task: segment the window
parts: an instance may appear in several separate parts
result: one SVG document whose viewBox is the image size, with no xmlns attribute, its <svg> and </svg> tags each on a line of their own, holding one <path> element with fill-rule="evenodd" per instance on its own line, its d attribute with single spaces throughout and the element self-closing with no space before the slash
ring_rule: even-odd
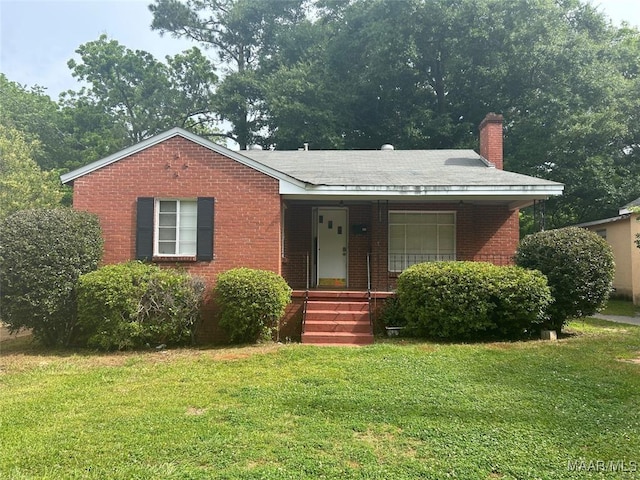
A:
<svg viewBox="0 0 640 480">
<path fill-rule="evenodd" d="M 400 211 L 389 211 L 389 272 L 400 272 L 413 264 L 430 261 L 455 260 L 455 212 Z"/>
<path fill-rule="evenodd" d="M 595 231 L 596 234 L 605 240 L 607 239 L 607 230 L 605 229 L 600 229 Z"/>
<path fill-rule="evenodd" d="M 157 200 L 155 209 L 156 213 L 156 231 L 154 249 L 155 254 L 161 256 L 169 255 L 190 256 L 196 256 L 197 224 L 197 204 L 195 200 Z"/>
<path fill-rule="evenodd" d="M 155 257 L 186 257 L 204 261 L 213 260 L 213 216 L 214 198 L 200 198 L 196 200 L 182 199 L 156 199 L 143 197 L 138 199 L 137 210 L 136 258 L 142 260 L 149 260 Z"/>
</svg>

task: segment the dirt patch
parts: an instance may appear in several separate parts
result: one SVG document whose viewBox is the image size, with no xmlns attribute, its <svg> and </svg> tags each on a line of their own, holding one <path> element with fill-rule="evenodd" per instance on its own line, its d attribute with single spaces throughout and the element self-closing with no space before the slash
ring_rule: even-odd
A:
<svg viewBox="0 0 640 480">
<path fill-rule="evenodd" d="M 196 416 L 203 415 L 206 411 L 206 409 L 202 408 L 193 407 L 189 407 L 186 412 L 187 415 L 192 416 Z"/>
<path fill-rule="evenodd" d="M 218 360 L 226 361 L 233 360 L 237 360 L 249 358 L 251 355 L 247 353 L 225 353 L 227 354 L 222 354 L 214 357 Z"/>
<path fill-rule="evenodd" d="M 619 360 L 625 363 L 630 363 L 638 365 L 640 365 L 640 352 L 639 352 L 637 357 L 628 359 L 621 359 Z"/>
<path fill-rule="evenodd" d="M 11 334 L 8 327 L 4 324 L 0 322 L 0 342 L 2 342 L 14 339 L 31 335 L 31 330 L 21 330 L 15 333 Z"/>
<path fill-rule="evenodd" d="M 0 345 L 0 375 L 22 372 L 32 369 L 71 366 L 83 368 L 132 366 L 161 364 L 175 361 L 194 360 L 203 359 L 213 361 L 228 362 L 241 361 L 256 355 L 266 355 L 275 353 L 283 346 L 276 344 L 267 344 L 248 347 L 200 348 L 181 348 L 156 351 L 152 350 L 117 352 L 101 352 L 79 349 L 48 349 L 32 342 L 28 335 L 23 338 L 16 338 L 12 335 L 10 339 Z"/>
</svg>

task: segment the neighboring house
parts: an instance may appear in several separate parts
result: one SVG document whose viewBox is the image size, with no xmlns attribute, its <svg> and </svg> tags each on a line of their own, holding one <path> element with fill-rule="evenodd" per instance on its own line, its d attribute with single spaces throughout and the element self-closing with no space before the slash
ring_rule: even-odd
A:
<svg viewBox="0 0 640 480">
<path fill-rule="evenodd" d="M 295 290 L 320 289 L 384 292 L 394 290 L 398 273 L 413 263 L 442 260 L 475 260 L 509 265 L 519 240 L 519 209 L 563 192 L 562 184 L 503 170 L 502 115 L 489 114 L 480 126 L 480 154 L 470 150 L 394 150 L 391 146 L 369 151 L 263 151 L 259 150 L 233 151 L 181 129 L 176 128 L 62 176 L 62 182 L 73 186 L 73 207 L 99 215 L 105 239 L 105 264 L 140 259 L 171 265 L 179 265 L 213 284 L 217 273 L 240 266 L 278 271 Z"/>
<path fill-rule="evenodd" d="M 635 243 L 636 235 L 640 235 L 640 197 L 619 209 L 619 216 L 585 223 L 578 225 L 596 233 L 605 239 L 611 246 L 614 254 L 616 267 L 613 285 L 616 295 L 631 298 L 636 305 L 640 305 L 640 250 Z"/>
</svg>

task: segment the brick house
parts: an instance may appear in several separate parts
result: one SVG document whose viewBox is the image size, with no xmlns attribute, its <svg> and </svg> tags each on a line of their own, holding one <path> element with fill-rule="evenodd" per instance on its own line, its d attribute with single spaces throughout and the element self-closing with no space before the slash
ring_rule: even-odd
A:
<svg viewBox="0 0 640 480">
<path fill-rule="evenodd" d="M 174 266 L 179 265 L 213 284 L 218 273 L 239 266 L 270 270 L 281 274 L 295 291 L 294 297 L 308 297 L 305 292 L 313 290 L 322 311 L 329 308 L 327 297 L 341 296 L 345 302 L 380 297 L 393 290 L 399 272 L 415 262 L 445 260 L 470 260 L 509 264 L 519 239 L 519 209 L 562 192 L 562 184 L 502 170 L 502 116 L 489 113 L 480 126 L 480 155 L 472 150 L 394 150 L 391 146 L 369 151 L 266 151 L 257 150 L 233 151 L 177 127 L 60 177 L 64 184 L 73 185 L 73 207 L 98 214 L 105 238 L 105 263 L 122 262 L 136 258 Z M 214 322 L 209 320 L 201 335 L 208 341 L 216 336 Z M 358 305 L 346 305 L 346 309 L 359 310 Z"/>
</svg>

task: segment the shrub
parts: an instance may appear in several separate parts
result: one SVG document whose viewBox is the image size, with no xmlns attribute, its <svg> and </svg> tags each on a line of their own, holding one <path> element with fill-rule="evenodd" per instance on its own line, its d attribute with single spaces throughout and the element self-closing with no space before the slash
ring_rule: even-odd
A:
<svg viewBox="0 0 640 480">
<path fill-rule="evenodd" d="M 286 306 L 290 303 L 292 290 L 281 276 L 269 271 L 257 270 L 246 268 L 237 268 L 221 273 L 218 277 L 214 290 L 220 309 L 220 325 L 228 334 L 231 341 L 235 343 L 246 342 L 254 342 L 261 338 L 271 338 L 279 320 L 284 314 Z"/>
<path fill-rule="evenodd" d="M 10 215 L 0 222 L 0 297 L 2 321 L 9 325 L 10 330 L 15 331 L 24 328 L 31 329 L 35 338 L 48 346 L 69 344 L 76 322 L 76 283 L 79 276 L 96 269 L 102 256 L 103 244 L 98 218 L 91 214 L 70 209 L 60 208 L 23 210 Z"/>
<path fill-rule="evenodd" d="M 520 244 L 516 253 L 516 263 L 522 267 L 539 270 L 547 276 L 552 295 L 554 300 L 549 309 L 550 319 L 546 326 L 560 331 L 568 318 L 576 318 L 592 315 L 605 305 L 611 290 L 615 266 L 611 247 L 597 234 L 578 227 L 568 227 L 561 229 L 541 232 L 525 237 Z"/>
<path fill-rule="evenodd" d="M 495 289 L 493 316 L 497 330 L 500 334 L 511 337 L 527 332 L 538 334 L 548 317 L 547 311 L 552 301 L 552 298 L 546 277 L 539 271 L 526 269 L 509 265 L 508 267 L 496 267 Z"/>
<path fill-rule="evenodd" d="M 400 303 L 397 297 L 391 297 L 386 300 L 381 310 L 380 317 L 385 327 L 405 327 L 407 322 Z"/>
<path fill-rule="evenodd" d="M 435 262 L 418 264 L 406 269 L 398 278 L 397 295 L 407 321 L 407 333 L 422 336 L 441 338 L 470 338 L 485 334 L 516 335 L 536 330 L 544 319 L 545 309 L 551 299 L 544 275 L 516 267 L 503 267 L 481 262 Z"/>
<path fill-rule="evenodd" d="M 106 350 L 136 348 L 144 346 L 164 344 L 173 345 L 186 343 L 191 340 L 199 319 L 205 289 L 204 282 L 185 273 L 138 262 L 130 262 L 122 264 L 105 266 L 94 272 L 82 276 L 78 283 L 78 322 L 81 329 L 81 341 L 88 346 Z"/>
</svg>

